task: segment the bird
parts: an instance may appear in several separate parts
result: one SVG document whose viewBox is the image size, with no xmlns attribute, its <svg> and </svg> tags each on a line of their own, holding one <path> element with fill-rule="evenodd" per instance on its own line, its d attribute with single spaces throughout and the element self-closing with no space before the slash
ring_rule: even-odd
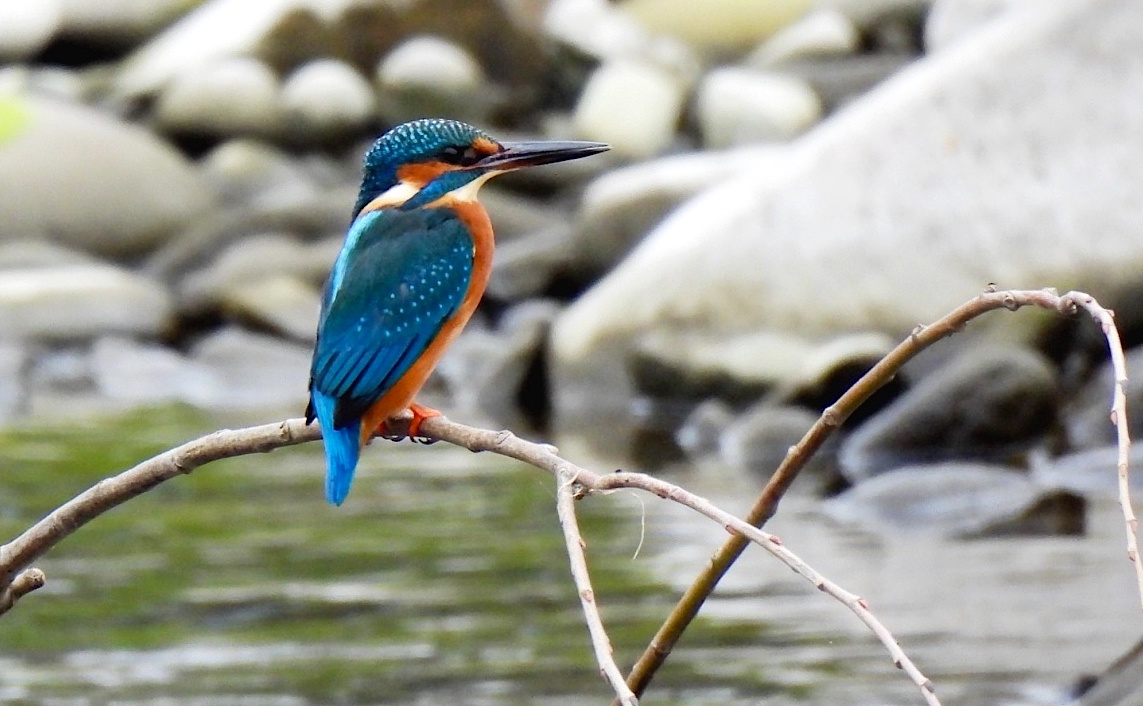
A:
<svg viewBox="0 0 1143 706">
<path fill-rule="evenodd" d="M 399 124 L 377 138 L 365 155 L 362 181 L 346 237 L 324 287 L 310 374 L 306 423 L 320 422 L 327 465 L 325 489 L 328 502 L 341 506 L 349 492 L 362 449 L 376 433 L 385 433 L 385 422 L 409 410 L 413 413 L 407 436 L 416 438 L 421 422 L 441 413 L 413 401 L 445 351 L 472 316 L 484 292 L 491 270 L 495 237 L 488 214 L 476 199 L 481 186 L 494 176 L 524 168 L 587 157 L 610 149 L 605 143 L 579 141 L 500 142 L 474 126 L 454 120 L 430 118 Z"/>
</svg>

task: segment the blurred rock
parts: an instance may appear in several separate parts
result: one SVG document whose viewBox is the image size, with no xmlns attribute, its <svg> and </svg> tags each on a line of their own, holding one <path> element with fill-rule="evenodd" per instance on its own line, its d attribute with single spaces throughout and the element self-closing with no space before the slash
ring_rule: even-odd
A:
<svg viewBox="0 0 1143 706">
<path fill-rule="evenodd" d="M 270 136 L 279 133 L 283 121 L 280 113 L 278 80 L 269 67 L 257 59 L 246 57 L 232 57 L 197 66 L 180 74 L 160 95 L 155 108 L 155 118 L 160 129 L 170 132 L 183 132 L 219 135 L 255 135 Z"/>
<path fill-rule="evenodd" d="M 850 18 L 836 9 L 827 7 L 816 10 L 778 31 L 749 54 L 744 62 L 758 66 L 770 66 L 808 58 L 845 57 L 856 53 L 860 47 L 861 39 L 860 33 Z"/>
<path fill-rule="evenodd" d="M 1058 418 L 1060 399 L 1054 368 L 1042 355 L 1022 349 L 983 347 L 969 350 L 937 372 L 919 381 L 911 390 L 857 429 L 843 444 L 838 457 L 843 474 L 853 483 L 903 465 L 958 459 L 1000 461 L 1027 452 L 1053 428 Z"/>
<path fill-rule="evenodd" d="M 20 414 L 24 409 L 28 392 L 26 377 L 31 359 L 31 354 L 26 343 L 14 340 L 0 339 L 0 423 L 4 423 Z"/>
<path fill-rule="evenodd" d="M 148 37 L 176 19 L 195 4 L 186 0 L 101 0 L 97 3 L 86 0 L 62 0 L 62 18 L 60 34 L 79 42 L 119 47 L 132 45 Z"/>
<path fill-rule="evenodd" d="M 1116 443 L 1116 428 L 1111 421 L 1110 412 L 1115 386 L 1115 374 L 1110 361 L 1106 361 L 1081 389 L 1069 399 L 1064 415 L 1064 421 L 1069 443 L 1074 449 L 1086 449 Z M 1137 347 L 1128 351 L 1125 356 L 1127 380 L 1125 387 L 1128 427 L 1131 437 L 1136 438 L 1143 434 L 1143 348 Z"/>
<path fill-rule="evenodd" d="M 674 155 L 613 170 L 592 181 L 585 189 L 580 202 L 580 211 L 575 220 L 575 241 L 573 246 L 576 269 L 587 281 L 610 271 L 646 233 L 685 198 L 709 186 L 749 171 L 781 173 L 783 152 L 767 147 L 752 146 L 721 152 Z"/>
<path fill-rule="evenodd" d="M 171 298 L 165 289 L 153 281 L 109 265 L 97 264 L 73 264 L 6 271 L 0 279 L 0 318 L 4 323 L 4 336 L 9 337 L 63 341 L 93 337 L 110 332 L 157 336 L 170 325 L 173 311 Z"/>
<path fill-rule="evenodd" d="M 471 413 L 485 415 L 485 423 L 513 427 L 522 424 L 518 400 L 523 382 L 545 339 L 548 328 L 558 309 L 556 303 L 540 300 L 532 300 L 519 305 L 505 313 L 496 331 L 470 326 L 446 352 L 435 372 L 446 384 L 457 407 Z"/>
<path fill-rule="evenodd" d="M 699 85 L 696 101 L 696 112 L 704 144 L 709 148 L 721 148 L 745 143 L 787 140 L 807 130 L 822 117 L 822 104 L 813 89 L 802 80 L 776 73 L 735 67 L 720 67 L 707 74 Z"/>
<path fill-rule="evenodd" d="M 784 73 L 802 79 L 811 86 L 819 97 L 827 113 L 833 111 L 849 101 L 860 96 L 907 65 L 916 60 L 917 56 L 901 53 L 874 53 L 835 59 L 826 58 L 797 60 L 783 64 L 781 68 Z"/>
<path fill-rule="evenodd" d="M 702 3 L 695 3 L 688 0 L 625 0 L 619 7 L 651 32 L 672 35 L 699 49 L 720 51 L 739 50 L 753 45 L 799 18 L 815 4 L 811 0 L 776 0 L 761 3 L 754 0 L 708 0 Z"/>
<path fill-rule="evenodd" d="M 12 239 L 0 242 L 0 277 L 7 270 L 49 267 L 60 265 L 85 264 L 97 263 L 96 259 L 86 253 L 47 241 L 30 239 Z"/>
<path fill-rule="evenodd" d="M 247 139 L 234 139 L 222 143 L 200 160 L 199 166 L 203 174 L 214 186 L 223 199 L 230 203 L 242 203 L 257 200 L 262 193 L 273 192 L 277 198 L 296 200 L 314 198 L 317 194 L 317 187 L 299 162 L 275 146 L 262 141 Z"/>
<path fill-rule="evenodd" d="M 719 457 L 730 466 L 759 475 L 762 479 L 768 479 L 784 460 L 790 448 L 801 440 L 820 416 L 804 408 L 761 404 L 747 411 L 726 428 L 719 441 Z M 830 448 L 820 450 L 808 463 L 803 472 L 818 473 L 836 466 L 831 460 L 835 444 L 830 444 Z"/>
<path fill-rule="evenodd" d="M 601 61 L 638 58 L 648 61 L 666 70 L 680 78 L 693 79 L 700 71 L 700 61 L 694 49 L 675 38 L 652 33 L 635 18 L 607 0 L 552 0 L 547 6 L 543 24 L 548 35 L 574 48 L 577 52 Z"/>
<path fill-rule="evenodd" d="M 61 3 L 57 0 L 5 0 L 0 3 L 0 25 L 3 29 L 0 33 L 0 60 L 16 61 L 30 58 L 48 44 L 59 29 L 61 18 Z"/>
<path fill-rule="evenodd" d="M 935 52 L 944 50 L 958 40 L 969 35 L 1010 11 L 1031 4 L 1043 4 L 1043 0 L 955 0 L 951 2 L 944 0 L 935 0 L 924 24 L 924 45 L 927 52 Z M 1054 0 L 1052 4 L 1058 5 L 1067 4 L 1067 0 Z"/>
<path fill-rule="evenodd" d="M 735 411 L 726 403 L 718 399 L 709 399 L 698 404 L 691 412 L 675 432 L 675 441 L 689 458 L 698 460 L 719 452 L 721 434 L 736 420 Z"/>
<path fill-rule="evenodd" d="M 173 401 L 197 403 L 202 400 L 205 392 L 216 388 L 217 382 L 209 369 L 164 346 L 117 336 L 105 336 L 98 339 L 92 347 L 90 357 L 90 374 L 97 393 L 106 400 L 135 405 L 142 405 Z"/>
<path fill-rule="evenodd" d="M 300 415 L 308 399 L 307 384 L 311 354 L 311 346 L 290 343 L 280 339 L 247 332 L 236 328 L 226 328 L 199 342 L 192 350 L 189 357 L 195 363 L 209 370 L 213 382 L 195 390 L 194 403 L 207 408 L 226 409 L 273 407 L 292 405 Z"/>
<path fill-rule="evenodd" d="M 27 111 L 27 127 L 6 141 L 0 136 L 0 234 L 7 238 L 50 234 L 55 240 L 96 253 L 112 255 L 136 255 L 149 250 L 211 208 L 214 200 L 207 184 L 177 151 L 140 128 L 129 126 L 93 110 L 35 97 L 15 98 L 15 109 Z M 4 132 L 5 117 L 0 114 L 0 135 Z"/>
<path fill-rule="evenodd" d="M 295 277 L 284 275 L 278 275 L 242 283 L 224 290 L 221 295 L 221 307 L 224 313 L 240 320 L 299 341 L 312 343 L 315 339 L 320 309 L 320 295 L 316 287 Z"/>
<path fill-rule="evenodd" d="M 220 306 L 230 297 L 230 293 L 256 282 L 284 277 L 313 285 L 322 281 L 332 266 L 334 256 L 323 245 L 321 257 L 313 245 L 305 244 L 286 234 L 266 233 L 239 239 L 224 250 L 204 268 L 188 273 L 178 284 L 177 289 L 181 311 L 193 312 Z M 303 338 L 313 335 L 311 330 Z"/>
<path fill-rule="evenodd" d="M 1037 459 L 1033 464 L 1033 478 L 1044 487 L 1060 488 L 1087 497 L 1118 498 L 1118 446 L 1107 445 L 1065 455 L 1051 459 Z M 1143 491 L 1143 473 L 1138 469 L 1143 468 L 1143 448 L 1133 444 L 1128 455 L 1130 488 L 1133 494 Z"/>
<path fill-rule="evenodd" d="M 397 123 L 429 115 L 444 115 L 474 122 L 482 122 L 492 105 L 482 69 L 473 56 L 457 44 L 436 36 L 417 36 L 406 40 L 386 56 L 377 67 L 376 78 L 381 96 L 381 112 L 389 123 Z"/>
<path fill-rule="evenodd" d="M 365 78 L 352 67 L 340 61 L 325 59 L 307 63 L 290 75 L 283 84 L 281 98 L 290 135 L 298 140 L 322 142 L 342 137 L 365 126 L 374 115 L 375 106 L 372 88 Z"/>
<path fill-rule="evenodd" d="M 1118 659 L 1097 677 L 1085 677 L 1076 699 L 1068 702 L 1069 706 L 1140 706 L 1143 702 L 1143 641 L 1137 643 L 1124 655 Z"/>
<path fill-rule="evenodd" d="M 1063 491 L 1042 489 L 1025 476 L 1006 467 L 951 462 L 940 464 L 905 467 L 867 480 L 825 503 L 823 508 L 827 515 L 839 522 L 857 524 L 888 532 L 916 532 L 964 538 L 1020 535 L 1081 534 L 1084 528 L 1085 504 L 1082 498 Z"/>
<path fill-rule="evenodd" d="M 1143 93 L 1143 71 L 1107 72 L 1108 61 L 1134 65 L 1143 18 L 1127 0 L 1040 5 L 1009 15 L 944 52 L 922 59 L 787 146 L 782 173 L 750 173 L 717 185 L 690 200 L 659 225 L 624 262 L 563 312 L 553 331 L 552 366 L 557 392 L 594 382 L 613 390 L 618 372 L 601 373 L 646 330 L 667 329 L 719 338 L 745 331 L 795 331 L 806 337 L 838 330 L 886 330 L 898 335 L 953 308 L 991 281 L 1023 287 L 1063 281 L 1113 303 L 1115 289 L 1137 279 L 1143 248 L 1134 224 L 1143 222 L 1143 200 L 1132 198 L 1128 185 L 1143 179 L 1143 113 L 1122 107 L 1121 96 Z M 1090 188 L 1074 189 L 1074 175 L 1104 163 Z M 1093 116 L 1088 105 L 1120 106 Z M 1005 336 L 1027 335 L 1034 321 L 1022 332 L 1008 325 Z M 1074 233 L 1100 233 L 1097 241 Z"/>
<path fill-rule="evenodd" d="M 488 296 L 507 301 L 517 301 L 543 294 L 559 272 L 567 270 L 571 260 L 570 255 L 571 227 L 569 223 L 549 227 L 526 237 L 515 239 L 498 246 L 487 290 Z"/>
<path fill-rule="evenodd" d="M 555 204 L 515 193 L 498 187 L 496 180 L 480 189 L 480 202 L 486 209 L 495 228 L 495 235 L 498 246 L 519 237 L 528 236 L 551 227 L 565 225 L 574 219 Z"/>
<path fill-rule="evenodd" d="M 680 117 L 684 98 L 684 87 L 677 78 L 650 64 L 625 60 L 604 63 L 592 75 L 579 98 L 574 117 L 576 132 L 584 139 L 606 142 L 620 155 L 635 158 L 645 158 L 665 149 L 673 140 Z"/>
</svg>

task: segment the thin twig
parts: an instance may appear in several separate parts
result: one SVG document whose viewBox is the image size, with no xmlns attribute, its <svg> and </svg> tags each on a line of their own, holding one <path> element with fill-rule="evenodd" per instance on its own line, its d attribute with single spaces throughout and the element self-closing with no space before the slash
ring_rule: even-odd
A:
<svg viewBox="0 0 1143 706">
<path fill-rule="evenodd" d="M 1143 564 L 1140 560 L 1137 536 L 1139 527 L 1130 496 L 1128 466 L 1130 446 L 1126 399 L 1126 386 L 1128 382 L 1125 358 L 1113 313 L 1099 305 L 1091 296 L 1079 293 L 1069 293 L 1069 300 L 1088 312 L 1100 326 L 1108 342 L 1115 383 L 1110 413 L 1110 422 L 1116 426 L 1118 454 L 1117 464 L 1119 501 L 1126 526 L 1127 554 L 1134 567 L 1142 609 L 1143 605 Z"/>
<path fill-rule="evenodd" d="M 45 574 L 38 568 L 29 568 L 18 574 L 11 584 L 0 593 L 0 614 L 6 612 L 12 608 L 17 601 L 25 595 L 44 586 L 46 579 Z"/>
<path fill-rule="evenodd" d="M 1002 308 L 1013 310 L 1032 305 L 1070 316 L 1080 307 L 1092 312 L 1105 328 L 1114 361 L 1120 343 L 1112 320 L 1090 295 L 1074 291 L 1061 297 L 1052 289 L 1000 291 L 990 286 L 987 291 L 962 305 L 929 326 L 920 325 L 903 341 L 847 390 L 836 402 L 825 409 L 818 420 L 797 444 L 792 447 L 759 496 L 745 518 L 752 526 L 761 527 L 773 516 L 782 497 L 806 463 L 837 428 L 876 391 L 893 379 L 904 363 L 938 341 L 959 331 L 971 320 L 987 312 Z M 684 593 L 634 665 L 626 681 L 635 694 L 641 696 L 657 671 L 723 576 L 748 544 L 744 536 L 733 536 L 722 545 Z M 1120 433 L 1120 467 L 1121 499 L 1126 497 L 1127 455 L 1126 412 L 1118 415 L 1117 426 Z M 1123 499 L 1129 534 L 1129 551 L 1137 552 L 1135 539 L 1136 523 L 1129 504 Z M 1143 565 L 1135 560 L 1136 571 L 1143 597 Z M 1117 378 L 1127 377 L 1117 373 Z"/>
<path fill-rule="evenodd" d="M 596 603 L 585 556 L 585 544 L 579 529 L 575 511 L 574 478 L 564 472 L 557 477 L 557 513 L 564 536 L 569 558 L 571 573 L 580 598 L 595 655 L 603 676 L 615 692 L 619 702 L 625 706 L 638 706 L 638 700 L 625 683 L 623 675 L 614 659 L 614 652 L 606 632 Z"/>
</svg>

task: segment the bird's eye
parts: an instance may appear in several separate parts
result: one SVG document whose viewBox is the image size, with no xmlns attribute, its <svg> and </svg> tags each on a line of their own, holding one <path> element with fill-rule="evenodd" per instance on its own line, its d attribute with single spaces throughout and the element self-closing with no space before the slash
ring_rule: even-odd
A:
<svg viewBox="0 0 1143 706">
<path fill-rule="evenodd" d="M 440 151 L 438 158 L 445 163 L 460 166 L 470 166 L 476 163 L 482 156 L 471 146 L 467 147 L 449 146 Z"/>
</svg>

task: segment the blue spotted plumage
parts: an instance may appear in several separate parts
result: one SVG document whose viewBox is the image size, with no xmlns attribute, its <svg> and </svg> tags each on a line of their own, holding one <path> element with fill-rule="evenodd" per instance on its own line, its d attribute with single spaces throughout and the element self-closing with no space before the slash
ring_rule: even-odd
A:
<svg viewBox="0 0 1143 706">
<path fill-rule="evenodd" d="M 399 125 L 377 139 L 366 156 L 364 177 L 353 212 L 354 218 L 324 290 L 310 377 L 310 402 L 305 418 L 321 422 L 327 461 L 326 496 L 331 503 L 340 505 L 348 495 L 363 444 L 389 419 L 409 408 L 414 414 L 408 433 L 415 434 L 420 420 L 440 413 L 417 405 L 413 400 L 447 346 L 472 315 L 488 281 L 494 240 L 487 214 L 474 199 L 478 188 L 488 177 L 515 169 L 587 156 L 607 149 L 605 144 L 581 142 L 540 142 L 500 143 L 472 126 L 449 120 L 429 119 Z"/>
</svg>

